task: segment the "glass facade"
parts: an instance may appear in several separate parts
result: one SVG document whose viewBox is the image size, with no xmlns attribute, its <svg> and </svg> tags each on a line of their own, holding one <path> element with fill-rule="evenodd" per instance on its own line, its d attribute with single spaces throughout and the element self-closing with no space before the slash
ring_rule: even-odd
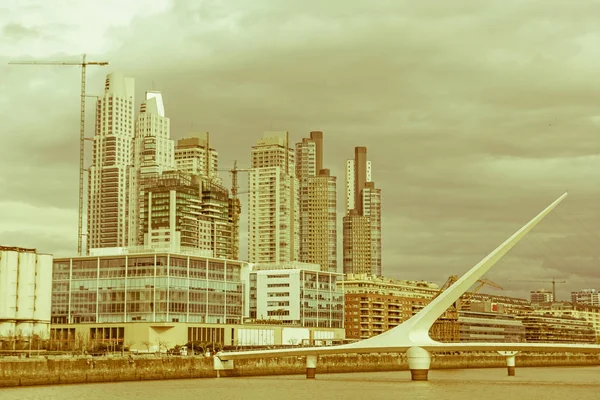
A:
<svg viewBox="0 0 600 400">
<path fill-rule="evenodd" d="M 302 326 L 313 327 L 343 328 L 344 320 L 344 306 L 345 302 L 343 290 L 337 287 L 337 280 L 342 278 L 336 274 L 302 270 L 300 274 L 301 279 L 300 308 L 301 322 Z"/>
<path fill-rule="evenodd" d="M 154 322 L 240 323 L 242 318 L 243 291 L 240 273 L 241 262 L 171 254 L 146 254 L 142 255 L 91 257 L 64 259 L 55 259 L 53 271 L 52 323 L 101 323 L 145 321 Z"/>
</svg>

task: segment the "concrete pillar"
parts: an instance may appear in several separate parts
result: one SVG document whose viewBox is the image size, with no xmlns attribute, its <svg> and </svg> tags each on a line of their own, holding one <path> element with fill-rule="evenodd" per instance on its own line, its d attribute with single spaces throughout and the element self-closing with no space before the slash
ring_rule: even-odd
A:
<svg viewBox="0 0 600 400">
<path fill-rule="evenodd" d="M 515 376 L 515 357 L 518 352 L 519 351 L 498 351 L 499 354 L 505 356 L 507 365 L 508 376 Z"/>
<path fill-rule="evenodd" d="M 307 355 L 306 358 L 306 378 L 309 379 L 315 379 L 316 373 L 316 369 L 318 356 L 316 355 Z"/>
<path fill-rule="evenodd" d="M 428 380 L 428 372 L 430 367 L 431 361 L 430 353 L 426 350 L 420 347 L 414 347 L 408 348 L 407 353 L 409 368 L 411 372 L 411 379 L 414 381 L 424 381 Z"/>
</svg>

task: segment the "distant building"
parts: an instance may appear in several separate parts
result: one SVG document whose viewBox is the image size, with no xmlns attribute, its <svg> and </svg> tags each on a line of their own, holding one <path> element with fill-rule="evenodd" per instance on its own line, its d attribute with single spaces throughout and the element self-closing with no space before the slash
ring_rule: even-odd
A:
<svg viewBox="0 0 600 400">
<path fill-rule="evenodd" d="M 262 137 L 252 149 L 252 162 L 249 170 L 248 187 L 249 196 L 248 207 L 248 260 L 253 263 L 281 263 L 299 260 L 299 217 L 298 194 L 298 181 L 295 175 L 295 162 L 294 151 L 289 145 L 289 137 L 288 132 L 265 132 Z"/>
<path fill-rule="evenodd" d="M 498 312 L 486 311 L 459 311 L 458 316 L 458 321 L 460 328 L 460 342 L 493 342 L 518 343 L 526 341 L 526 329 L 522 322 L 514 316 Z"/>
<path fill-rule="evenodd" d="M 403 281 L 363 274 L 349 274 L 343 282 L 337 284 L 343 287 L 345 295 L 345 326 L 347 339 L 365 339 L 382 333 L 400 324 L 412 316 L 416 310 L 426 306 L 439 291 L 439 287 L 435 284 L 423 281 Z M 458 337 L 458 329 L 455 323 L 456 331 L 454 336 Z"/>
<path fill-rule="evenodd" d="M 347 161 L 346 180 L 346 200 L 347 212 L 343 219 L 343 273 L 365 273 L 378 276 L 382 275 L 381 236 L 381 189 L 375 188 L 375 184 L 370 180 L 371 172 L 370 164 L 367 160 L 367 147 L 355 147 L 355 159 Z M 365 245 L 367 241 L 369 245 L 367 251 Z"/>
<path fill-rule="evenodd" d="M 205 179 L 211 180 L 219 184 L 222 184 L 218 171 L 219 166 L 218 161 L 218 152 L 210 146 L 210 136 L 208 132 L 201 134 L 192 134 L 192 136 L 178 140 L 175 149 L 175 159 L 177 170 L 200 176 Z"/>
<path fill-rule="evenodd" d="M 562 317 L 550 315 L 540 315 L 532 314 L 519 317 L 526 329 L 526 342 L 553 343 L 596 343 L 596 334 L 591 324 L 583 319 L 564 316 Z"/>
<path fill-rule="evenodd" d="M 342 281 L 342 274 L 324 271 L 320 271 L 320 265 L 298 262 L 290 262 L 274 264 L 253 264 L 249 273 L 249 316 L 251 320 L 279 321 L 283 324 L 307 327 L 336 328 L 344 328 L 344 291 L 337 283 Z"/>
<path fill-rule="evenodd" d="M 130 170 L 133 160 L 134 116 L 134 79 L 125 77 L 118 73 L 112 73 L 107 75 L 104 95 L 99 97 L 96 104 L 96 119 L 93 149 L 92 164 L 89 169 L 87 249 L 94 248 L 121 247 L 129 245 L 129 204 Z"/>
<path fill-rule="evenodd" d="M 532 304 L 536 304 L 552 302 L 554 301 L 553 294 L 553 292 L 548 290 L 542 289 L 538 290 L 532 291 L 530 293 L 531 302 Z"/>
<path fill-rule="evenodd" d="M 596 306 L 600 306 L 600 293 L 595 289 L 584 289 L 577 292 L 571 292 L 571 302 L 577 304 L 583 304 Z"/>
<path fill-rule="evenodd" d="M 585 304 L 562 302 L 556 303 L 548 303 L 540 306 L 535 312 L 536 314 L 545 315 L 550 315 L 560 317 L 566 317 L 570 318 L 583 319 L 589 323 L 590 323 L 596 334 L 598 343 L 600 343 L 600 306 L 596 306 Z"/>
<path fill-rule="evenodd" d="M 330 176 L 329 169 L 323 169 L 323 133 L 319 131 L 310 132 L 310 138 L 303 138 L 302 142 L 296 143 L 296 175 L 299 185 L 299 261 L 319 264 L 322 271 L 337 272 L 337 220 L 336 177 Z"/>
<path fill-rule="evenodd" d="M 52 273 L 52 255 L 37 253 L 35 249 L 0 246 L 0 341 L 14 337 L 20 337 L 29 338 L 36 335 L 43 339 L 47 339 L 49 334 L 51 310 L 50 308 L 52 283 L 51 279 Z"/>
</svg>

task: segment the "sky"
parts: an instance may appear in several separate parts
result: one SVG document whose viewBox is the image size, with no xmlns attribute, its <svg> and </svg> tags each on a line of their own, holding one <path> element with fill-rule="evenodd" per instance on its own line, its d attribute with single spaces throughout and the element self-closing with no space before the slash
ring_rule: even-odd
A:
<svg viewBox="0 0 600 400">
<path fill-rule="evenodd" d="M 568 198 L 485 276 L 505 289 L 483 288 L 484 292 L 528 298 L 529 290 L 552 287 L 546 281 L 557 278 L 557 299 L 568 300 L 570 291 L 600 287 L 600 91 L 597 16 L 600 10 L 598 1 L 536 0 L 471 1 L 343 0 L 316 1 L 209 0 L 104 0 L 3 0 L 0 9 L 0 245 L 30 247 L 59 256 L 76 255 L 77 240 L 78 161 L 80 68 L 76 67 L 7 65 L 10 60 L 77 60 L 86 52 L 88 61 L 110 61 L 108 67 L 89 66 L 86 94 L 101 94 L 107 72 L 121 71 L 136 79 L 136 104 L 140 102 L 146 90 L 162 90 L 174 140 L 194 132 L 209 132 L 223 169 L 250 166 L 250 149 L 265 130 L 287 130 L 295 143 L 315 129 L 324 132 L 324 164 L 338 179 L 339 227 L 344 209 L 344 167 L 355 146 L 367 146 L 374 184 L 382 190 L 383 274 L 388 277 L 444 283 L 448 276 L 465 272 L 566 190 Z M 91 98 L 87 108 L 87 137 L 93 136 L 94 104 Z M 246 247 L 246 219 L 242 219 L 242 255 Z M 88 165 L 91 146 L 86 147 Z"/>
</svg>

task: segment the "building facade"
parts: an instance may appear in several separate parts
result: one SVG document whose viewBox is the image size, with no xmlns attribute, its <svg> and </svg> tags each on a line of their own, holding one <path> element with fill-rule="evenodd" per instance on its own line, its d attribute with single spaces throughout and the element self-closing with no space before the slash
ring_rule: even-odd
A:
<svg viewBox="0 0 600 400">
<path fill-rule="evenodd" d="M 252 265 L 249 275 L 249 320 L 278 321 L 283 324 L 305 327 L 336 328 L 344 328 L 344 295 L 343 288 L 337 284 L 342 281 L 342 274 L 321 271 L 319 265 L 299 262 L 290 262 L 275 264 L 260 264 Z"/>
<path fill-rule="evenodd" d="M 252 149 L 252 166 L 249 170 L 248 233 L 248 260 L 253 263 L 279 263 L 299 260 L 299 228 L 298 181 L 295 175 L 295 163 L 294 150 L 289 147 L 289 132 L 265 132 L 262 137 Z"/>
<path fill-rule="evenodd" d="M 241 278 L 242 262 L 170 253 L 142 253 L 111 256 L 92 256 L 73 258 L 58 258 L 54 260 L 52 278 L 52 324 L 139 322 L 166 323 L 181 322 L 232 324 L 242 323 L 243 310 L 243 291 Z"/>
<path fill-rule="evenodd" d="M 382 276 L 382 259 L 381 250 L 382 246 L 381 223 L 381 192 L 371 180 L 371 169 L 370 164 L 367 160 L 367 147 L 355 147 L 355 159 L 347 161 L 346 178 L 346 200 L 347 212 L 343 219 L 343 273 L 367 273 L 378 276 Z M 370 249 L 367 256 L 363 251 L 366 239 Z"/>
<path fill-rule="evenodd" d="M 553 292 L 548 290 L 542 289 L 538 290 L 532 291 L 530 293 L 531 304 L 536 304 L 552 302 L 554 301 L 553 294 Z"/>
<path fill-rule="evenodd" d="M 323 133 L 319 131 L 314 131 L 310 133 L 310 138 L 303 138 L 302 142 L 296 143 L 296 175 L 299 185 L 299 261 L 303 262 L 319 264 L 322 271 L 337 272 L 337 219 L 336 178 L 330 175 L 330 171 L 323 168 Z"/>
<path fill-rule="evenodd" d="M 595 289 L 584 289 L 577 292 L 571 292 L 571 302 L 574 304 L 582 304 L 596 306 L 600 306 L 600 293 Z"/>
<path fill-rule="evenodd" d="M 28 338 L 36 335 L 43 339 L 49 338 L 50 314 L 52 263 L 52 256 L 47 254 L 40 254 L 34 249 L 0 246 L 0 341 L 6 338 L 15 337 L 23 337 Z"/>
<path fill-rule="evenodd" d="M 149 183 L 161 175 L 164 171 L 175 170 L 174 147 L 174 141 L 170 139 L 170 119 L 166 117 L 161 92 L 146 92 L 145 100 L 141 105 L 135 123 L 135 135 L 133 143 L 134 149 L 133 164 L 130 169 L 129 212 L 129 234 L 128 245 L 134 246 L 143 244 L 143 235 L 140 231 L 140 215 L 139 211 L 143 205 L 144 192 Z"/>
<path fill-rule="evenodd" d="M 343 286 L 345 297 L 345 326 L 347 339 L 353 339 L 357 340 L 364 339 L 380 334 L 400 324 L 414 315 L 415 311 L 423 307 L 430 302 L 433 297 L 439 293 L 439 287 L 435 284 L 423 281 L 405 281 L 373 276 L 364 274 L 349 274 L 343 282 L 338 282 L 339 287 Z M 456 337 L 458 331 L 456 326 Z"/>
<path fill-rule="evenodd" d="M 220 184 L 221 182 L 218 171 L 218 153 L 214 148 L 210 147 L 210 136 L 208 132 L 201 134 L 191 134 L 191 136 L 178 140 L 175 149 L 175 161 L 178 170 L 202 177 Z"/>
<path fill-rule="evenodd" d="M 119 73 L 110 73 L 106 79 L 104 95 L 97 99 L 95 133 L 93 140 L 93 151 L 92 164 L 89 169 L 87 249 L 127 246 L 129 237 L 129 206 L 130 170 L 133 158 L 134 118 L 134 79 L 126 77 Z"/>
<path fill-rule="evenodd" d="M 459 311 L 458 316 L 458 320 L 460 332 L 460 341 L 472 343 L 477 342 L 493 342 L 518 343 L 526 341 L 526 330 L 521 320 L 512 315 L 488 311 Z"/>
<path fill-rule="evenodd" d="M 531 314 L 519 317 L 526 329 L 526 342 L 553 343 L 596 343 L 596 334 L 591 324 L 587 321 L 581 318 L 570 317 L 566 316 L 540 315 Z"/>
</svg>

